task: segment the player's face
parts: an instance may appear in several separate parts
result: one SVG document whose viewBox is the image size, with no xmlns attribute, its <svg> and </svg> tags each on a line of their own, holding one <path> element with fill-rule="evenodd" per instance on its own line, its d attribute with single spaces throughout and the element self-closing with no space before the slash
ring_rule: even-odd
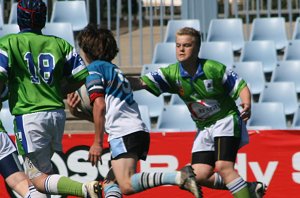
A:
<svg viewBox="0 0 300 198">
<path fill-rule="evenodd" d="M 194 59 L 198 57 L 198 46 L 196 45 L 195 38 L 189 35 L 177 35 L 176 38 L 176 55 L 177 59 L 179 62 L 188 61 Z"/>
</svg>

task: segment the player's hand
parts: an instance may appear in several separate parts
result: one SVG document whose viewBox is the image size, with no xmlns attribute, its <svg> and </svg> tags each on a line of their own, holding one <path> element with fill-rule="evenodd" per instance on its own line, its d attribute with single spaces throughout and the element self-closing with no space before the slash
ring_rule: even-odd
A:
<svg viewBox="0 0 300 198">
<path fill-rule="evenodd" d="M 67 104 L 69 109 L 71 113 L 71 114 L 75 115 L 76 114 L 78 110 L 77 108 L 80 103 L 80 97 L 75 92 L 71 92 L 73 93 L 67 94 Z"/>
<path fill-rule="evenodd" d="M 247 122 L 251 116 L 251 104 L 245 103 L 241 103 L 240 105 L 243 109 L 242 108 L 241 113 L 240 115 L 243 120 L 243 121 Z"/>
<path fill-rule="evenodd" d="M 101 165 L 102 163 L 102 161 L 101 156 L 103 148 L 102 147 L 100 144 L 95 143 L 90 147 L 88 160 L 92 163 L 92 166 L 96 166 L 97 168 L 98 164 L 98 162 L 99 160 Z"/>
</svg>

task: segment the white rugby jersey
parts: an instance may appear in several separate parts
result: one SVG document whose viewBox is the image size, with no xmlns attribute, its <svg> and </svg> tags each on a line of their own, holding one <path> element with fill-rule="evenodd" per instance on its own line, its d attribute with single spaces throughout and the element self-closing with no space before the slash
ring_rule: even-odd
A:
<svg viewBox="0 0 300 198">
<path fill-rule="evenodd" d="M 101 96 L 105 97 L 106 106 L 105 125 L 105 131 L 109 134 L 108 141 L 120 137 L 139 131 L 144 131 L 149 132 L 146 126 L 142 120 L 139 112 L 138 105 L 134 100 L 132 90 L 129 82 L 124 76 L 120 69 L 115 65 L 109 62 L 97 60 L 93 62 L 87 66 L 89 73 L 89 75 L 86 80 L 86 86 L 88 90 L 90 101 L 93 102 L 96 98 Z"/>
</svg>

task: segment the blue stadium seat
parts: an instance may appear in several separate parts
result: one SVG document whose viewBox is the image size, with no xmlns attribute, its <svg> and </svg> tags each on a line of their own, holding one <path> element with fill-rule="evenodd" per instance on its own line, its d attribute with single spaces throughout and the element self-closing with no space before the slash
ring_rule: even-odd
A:
<svg viewBox="0 0 300 198">
<path fill-rule="evenodd" d="M 277 55 L 275 45 L 273 41 L 249 41 L 247 42 L 246 42 L 241 54 L 240 59 L 241 62 L 253 61 L 257 61 L 262 62 L 263 66 L 263 69 L 264 73 L 268 73 L 273 72 L 277 64 Z"/>
<path fill-rule="evenodd" d="M 158 118 L 156 131 L 196 131 L 196 126 L 194 122 L 191 117 L 190 113 L 186 105 L 167 105 L 162 109 L 161 113 Z"/>
<path fill-rule="evenodd" d="M 265 86 L 265 78 L 263 70 L 263 66 L 261 62 L 255 61 L 251 62 L 235 62 L 233 68 L 234 71 L 248 83 L 246 84 L 248 84 L 252 94 L 261 94 Z"/>
<path fill-rule="evenodd" d="M 252 110 L 251 117 L 247 123 L 247 127 L 253 129 L 253 128 L 262 129 L 270 128 L 275 129 L 285 129 L 287 128 L 286 119 L 284 112 L 284 107 L 282 103 L 276 102 L 264 102 L 262 103 L 253 103 L 252 106 Z"/>
<path fill-rule="evenodd" d="M 292 40 L 300 40 L 300 17 L 297 17 L 295 22 L 292 38 Z"/>
<path fill-rule="evenodd" d="M 2 29 L 0 29 L 0 37 L 4 36 L 8 34 L 14 33 L 18 33 L 20 30 L 19 31 L 19 26 L 16 24 L 4 24 L 2 27 Z"/>
<path fill-rule="evenodd" d="M 50 22 L 68 22 L 72 24 L 73 30 L 74 31 L 79 31 L 83 29 L 88 23 L 88 20 L 86 6 L 86 2 L 84 1 L 79 0 L 77 1 L 55 1 L 53 7 L 51 18 Z"/>
<path fill-rule="evenodd" d="M 294 116 L 291 128 L 296 129 L 300 129 L 300 106 L 299 106 Z"/>
<path fill-rule="evenodd" d="M 161 95 L 158 97 L 155 96 L 149 92 L 145 90 L 139 90 L 133 92 L 134 99 L 138 104 L 139 105 L 144 105 L 148 106 L 149 112 L 150 117 L 158 117 L 161 111 L 164 106 L 164 99 L 163 95 Z"/>
<path fill-rule="evenodd" d="M 176 46 L 175 42 L 171 42 L 173 43 L 157 43 L 155 47 L 153 56 L 152 60 L 152 64 L 169 64 L 177 62 L 176 53 Z"/>
<path fill-rule="evenodd" d="M 229 18 L 225 19 L 212 19 L 209 26 L 207 38 L 207 42 L 218 41 L 224 41 L 231 42 L 233 51 L 239 51 L 243 48 L 244 44 L 244 39 L 243 24 L 242 19 L 238 18 Z"/>
<path fill-rule="evenodd" d="M 46 28 L 42 29 L 43 34 L 48 35 L 53 35 L 64 39 L 69 42 L 72 46 L 75 46 L 75 43 L 73 31 L 71 23 L 46 23 L 45 27 Z"/>
<path fill-rule="evenodd" d="M 144 105 L 138 105 L 139 110 L 141 115 L 141 118 L 148 128 L 150 131 L 152 127 L 151 126 L 151 121 L 149 113 L 149 109 L 148 106 Z"/>
<path fill-rule="evenodd" d="M 184 101 L 180 98 L 178 94 L 171 94 L 170 103 L 168 104 L 173 105 L 185 105 Z"/>
<path fill-rule="evenodd" d="M 250 33 L 250 36 L 249 41 L 267 40 L 271 40 L 275 42 L 276 51 L 277 50 L 281 50 L 285 48 L 288 42 L 287 37 L 285 23 L 285 19 L 282 17 L 271 17 L 267 18 L 257 18 L 253 20 L 252 25 L 252 29 Z"/>
<path fill-rule="evenodd" d="M 16 2 L 14 3 L 13 4 L 12 2 L 10 11 L 9 15 L 8 24 L 17 24 L 17 5 L 18 3 Z"/>
<path fill-rule="evenodd" d="M 14 117 L 15 116 L 11 115 L 9 108 L 8 102 L 7 100 L 2 103 L 2 108 L 0 112 L 0 119 L 2 122 L 5 129 L 8 133 L 9 134 L 14 134 L 14 128 L 13 123 Z"/>
<path fill-rule="evenodd" d="M 283 60 L 300 60 L 300 55 L 299 51 L 300 47 L 300 40 L 291 40 L 288 44 L 284 52 L 284 55 Z"/>
<path fill-rule="evenodd" d="M 199 56 L 200 58 L 209 59 L 215 60 L 222 63 L 228 67 L 228 68 L 232 68 L 234 61 L 234 56 L 231 43 L 229 42 L 219 41 L 217 42 L 203 42 L 200 49 Z"/>
<path fill-rule="evenodd" d="M 260 96 L 259 101 L 260 102 L 281 102 L 284 106 L 284 111 L 285 115 L 294 115 L 298 107 L 297 96 L 294 82 L 272 82 L 270 83 L 266 83 L 265 89 L 263 91 Z"/>
<path fill-rule="evenodd" d="M 164 42 L 175 42 L 176 40 L 176 31 L 184 27 L 192 27 L 197 30 L 200 31 L 200 24 L 199 20 L 195 19 L 183 19 L 179 20 L 169 20 L 167 24 L 166 30 L 164 38 Z"/>
<path fill-rule="evenodd" d="M 298 61 L 294 61 L 290 60 L 292 61 L 279 61 L 277 66 L 275 69 L 271 79 L 272 82 L 286 82 L 284 81 L 290 82 L 294 82 L 295 84 L 296 92 L 299 93 L 300 93 L 300 60 Z"/>
</svg>

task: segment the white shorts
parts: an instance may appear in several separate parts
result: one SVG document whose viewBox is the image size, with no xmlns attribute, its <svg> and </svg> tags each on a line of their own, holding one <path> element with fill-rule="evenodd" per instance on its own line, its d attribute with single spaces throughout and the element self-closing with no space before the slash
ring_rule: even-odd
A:
<svg viewBox="0 0 300 198">
<path fill-rule="evenodd" d="M 0 132 L 0 160 L 4 158 L 12 153 L 16 151 L 16 148 L 14 144 L 6 132 Z"/>
<path fill-rule="evenodd" d="M 66 117 L 64 109 L 59 109 L 61 110 L 57 110 L 42 112 L 38 112 L 30 114 L 26 114 L 18 116 L 15 116 L 17 131 L 16 135 L 17 139 L 18 149 L 20 154 L 28 156 L 34 164 L 41 172 L 48 173 L 52 171 L 51 158 L 55 150 L 56 151 L 62 151 L 62 139 L 64 131 L 65 121 Z"/>
<path fill-rule="evenodd" d="M 219 120 L 214 124 L 209 127 L 205 128 L 202 130 L 198 129 L 196 137 L 193 144 L 192 153 L 202 151 L 213 151 L 215 150 L 214 145 L 214 138 L 217 137 L 241 137 L 241 141 L 240 146 L 241 147 L 249 143 L 249 138 L 247 130 L 245 124 L 241 119 L 237 120 L 234 119 L 234 116 L 231 115 Z"/>
</svg>

